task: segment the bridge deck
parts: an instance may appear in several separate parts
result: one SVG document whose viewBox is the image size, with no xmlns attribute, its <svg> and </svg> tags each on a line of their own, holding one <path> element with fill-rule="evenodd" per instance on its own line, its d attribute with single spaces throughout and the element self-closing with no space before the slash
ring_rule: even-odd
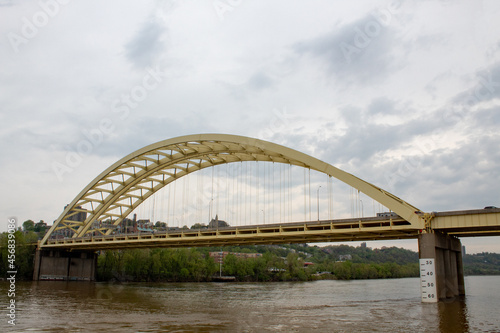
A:
<svg viewBox="0 0 500 333">
<path fill-rule="evenodd" d="M 151 247 L 191 247 L 240 245 L 299 243 L 330 242 L 362 241 L 416 238 L 421 232 L 399 216 L 380 216 L 363 218 L 286 223 L 221 228 L 217 229 L 209 229 L 183 230 L 161 233 L 120 234 L 116 235 L 58 239 L 50 239 L 42 248 L 76 249 L 85 249 L 94 250 Z M 500 235 L 500 208 L 460 211 L 437 212 L 431 222 L 432 228 L 459 237 L 484 236 Z"/>
<path fill-rule="evenodd" d="M 489 209 L 482 209 L 457 211 L 437 212 L 432 221 L 432 225 L 433 229 L 442 231 L 449 234 L 459 237 L 486 236 L 493 236 L 500 235 L 500 208 L 491 208 Z"/>
<path fill-rule="evenodd" d="M 330 220 L 259 225 L 210 229 L 184 230 L 162 233 L 154 233 L 124 234 L 81 238 L 51 239 L 43 248 L 90 249 L 98 250 L 109 249 L 149 247 L 193 247 L 234 245 L 299 243 L 318 242 L 393 239 L 415 238 L 420 230 L 409 228 L 410 223 L 399 217 L 367 217 L 369 218 Z"/>
</svg>

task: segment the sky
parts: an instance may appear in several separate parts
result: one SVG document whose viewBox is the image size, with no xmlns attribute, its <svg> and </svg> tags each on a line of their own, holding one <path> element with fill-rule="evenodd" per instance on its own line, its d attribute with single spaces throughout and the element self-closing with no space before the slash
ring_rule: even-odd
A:
<svg viewBox="0 0 500 333">
<path fill-rule="evenodd" d="M 426 212 L 480 208 L 500 205 L 500 19 L 499 1 L 375 1 L 247 1 L 243 0 L 197 1 L 139 1 L 0 0 L 0 185 L 0 213 L 5 222 L 0 224 L 0 231 L 6 231 L 8 218 L 15 217 L 20 225 L 26 219 L 52 221 L 87 184 L 116 160 L 148 144 L 182 135 L 202 133 L 222 133 L 242 135 L 267 140 L 307 153 L 387 190 Z M 461 239 L 468 252 L 500 252 L 500 237 Z M 416 241 L 369 242 L 371 247 L 400 246 L 417 250 Z"/>
</svg>

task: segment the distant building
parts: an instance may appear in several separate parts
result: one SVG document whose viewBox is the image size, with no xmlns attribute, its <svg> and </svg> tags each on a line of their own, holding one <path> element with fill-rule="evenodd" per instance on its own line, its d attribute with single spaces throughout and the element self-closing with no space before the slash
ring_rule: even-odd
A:
<svg viewBox="0 0 500 333">
<path fill-rule="evenodd" d="M 341 262 L 348 260 L 352 260 L 352 256 L 349 254 L 345 255 L 339 255 L 339 261 L 343 261 Z"/>
<path fill-rule="evenodd" d="M 213 228 L 214 229 L 227 227 L 231 226 L 226 222 L 218 219 L 218 215 L 216 215 L 215 219 L 212 219 L 208 225 L 209 228 Z"/>
<path fill-rule="evenodd" d="M 367 243 L 366 242 L 362 242 L 360 246 L 362 248 L 367 248 Z"/>
<path fill-rule="evenodd" d="M 75 221 L 80 221 L 82 222 L 86 220 L 87 216 L 87 212 L 83 211 L 70 211 L 69 214 L 74 214 L 70 216 L 65 218 L 66 220 Z M 83 207 L 79 206 L 74 207 L 79 210 L 82 209 L 82 208 Z M 65 210 L 68 205 L 67 205 L 64 208 Z"/>
<path fill-rule="evenodd" d="M 262 254 L 260 253 L 238 253 L 225 251 L 223 252 L 218 251 L 220 252 L 209 252 L 209 256 L 214 259 L 215 263 L 223 263 L 226 256 L 230 254 L 235 256 L 239 258 L 246 258 L 244 259 L 253 258 L 257 258 L 262 256 Z"/>
<path fill-rule="evenodd" d="M 78 211 L 83 208 L 81 206 L 77 206 L 74 208 L 78 210 L 73 210 L 68 213 L 72 216 L 65 217 L 65 220 L 74 221 L 84 222 L 86 220 L 87 216 L 87 212 L 85 211 Z M 73 236 L 75 232 L 72 230 L 68 228 L 64 228 L 62 229 L 56 230 L 52 233 L 50 237 L 53 238 L 68 238 Z M 63 207 L 66 209 L 68 205 L 67 205 Z"/>
<path fill-rule="evenodd" d="M 381 213 L 377 213 L 377 217 L 398 217 L 398 215 L 396 213 L 392 212 L 383 212 Z"/>
</svg>

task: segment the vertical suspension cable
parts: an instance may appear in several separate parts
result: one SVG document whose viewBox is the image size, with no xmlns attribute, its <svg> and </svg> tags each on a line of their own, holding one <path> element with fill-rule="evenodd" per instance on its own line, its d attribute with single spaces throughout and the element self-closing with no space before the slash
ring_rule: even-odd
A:
<svg viewBox="0 0 500 333">
<path fill-rule="evenodd" d="M 155 223 L 163 220 L 163 214 L 164 196 L 164 185 L 158 192 L 158 196 L 157 211 Z M 163 179 L 163 184 L 165 184 L 164 180 Z M 165 176 L 161 177 L 164 178 L 164 177 Z"/>
<path fill-rule="evenodd" d="M 359 194 L 359 190 L 357 190 L 356 193 L 356 205 L 357 217 L 358 219 L 361 215 L 360 214 L 360 204 L 359 199 L 360 201 Z"/>
<path fill-rule="evenodd" d="M 254 191 L 253 180 L 253 163 L 249 162 L 247 162 L 248 166 L 247 166 L 249 190 L 248 200 L 248 204 L 249 212 L 248 210 L 249 220 L 249 225 L 251 225 L 253 220 L 253 211 L 252 207 Z"/>
<path fill-rule="evenodd" d="M 153 193 L 152 195 L 150 207 L 151 207 L 150 218 L 150 222 L 153 222 L 155 217 L 156 199 L 156 193 Z"/>
<path fill-rule="evenodd" d="M 327 208 L 328 206 L 327 213 L 327 219 L 330 219 L 331 212 L 330 211 L 330 187 L 329 176 L 327 173 L 326 177 L 327 187 Z"/>
<path fill-rule="evenodd" d="M 269 220 L 268 216 L 269 212 L 269 179 L 267 170 L 270 163 L 264 163 L 264 204 L 263 202 L 264 210 L 264 224 Z"/>
<path fill-rule="evenodd" d="M 233 224 L 236 220 L 235 215 L 236 203 L 236 199 L 237 191 L 235 191 L 236 181 L 235 168 L 236 170 L 236 164 L 232 164 L 231 168 L 232 170 L 231 174 L 232 184 L 232 189 L 233 189 L 232 193 L 233 193 L 231 197 L 232 197 L 232 201 L 231 208 L 232 208 L 231 213 L 231 220 Z"/>
<path fill-rule="evenodd" d="M 186 178 L 187 185 L 186 186 L 187 190 L 186 197 L 186 217 L 187 223 L 192 225 L 192 224 L 196 223 L 191 216 L 193 216 L 192 209 L 193 208 L 191 204 L 192 200 L 191 195 L 190 197 L 191 179 L 191 175 L 193 174 L 191 174 L 184 178 Z"/>
<path fill-rule="evenodd" d="M 293 184 L 294 178 L 293 176 L 294 168 L 292 165 L 290 165 L 289 170 L 289 182 L 290 186 L 289 199 L 290 221 L 298 220 L 295 218 L 294 217 L 294 210 L 295 206 L 293 204 L 294 192 L 294 188 Z"/>
<path fill-rule="evenodd" d="M 285 185 L 285 193 L 284 191 L 285 197 L 285 206 L 284 204 L 285 208 L 286 206 L 284 222 L 289 222 L 290 220 L 290 200 L 289 202 L 290 196 L 290 192 L 289 173 L 289 169 L 285 163 L 284 167 Z"/>
<path fill-rule="evenodd" d="M 285 164 L 283 165 L 284 177 L 284 222 L 289 222 L 289 208 L 290 210 L 289 201 L 289 171 L 287 166 L 289 165 Z"/>
<path fill-rule="evenodd" d="M 162 191 L 161 204 L 161 211 L 160 222 L 164 222 L 165 218 L 165 207 L 166 201 L 165 203 L 166 190 L 165 186 L 164 186 L 161 191 Z M 164 173 L 163 176 L 163 184 L 166 184 L 166 178 Z"/>
<path fill-rule="evenodd" d="M 174 170 L 174 188 L 173 193 L 174 191 L 173 197 L 173 201 L 172 218 L 174 228 L 176 225 L 177 227 L 177 222 L 175 214 L 176 208 L 175 199 L 176 201 L 176 195 L 177 179 L 176 175 L 177 171 L 176 167 Z"/>
<path fill-rule="evenodd" d="M 203 211 L 205 208 L 205 204 L 204 199 L 205 199 L 207 195 L 205 191 L 205 181 L 206 175 L 205 177 L 206 171 L 207 170 L 203 170 L 203 171 L 200 175 L 200 197 L 199 202 L 200 208 L 200 222 L 204 220 L 203 217 Z M 201 162 L 200 160 L 200 164 L 201 166 Z M 206 222 L 209 223 L 209 221 Z"/>
<path fill-rule="evenodd" d="M 212 165 L 210 168 L 211 177 L 210 175 L 210 189 L 209 196 L 210 200 L 208 200 L 208 223 L 212 222 L 212 207 L 214 195 L 214 179 L 213 175 L 214 173 L 214 169 Z"/>
<path fill-rule="evenodd" d="M 265 162 L 262 163 L 263 169 L 263 186 L 262 184 L 263 190 L 262 196 L 263 198 L 262 206 L 263 218 L 263 224 L 265 224 L 266 220 L 266 215 L 267 207 L 266 202 L 267 204 L 267 186 L 266 171 L 267 163 Z"/>
<path fill-rule="evenodd" d="M 351 186 L 349 189 L 350 192 L 349 193 L 350 206 L 351 210 L 351 217 L 355 217 L 353 215 L 353 198 L 352 200 L 353 193 L 353 189 Z"/>
<path fill-rule="evenodd" d="M 275 164 L 273 161 L 272 168 L 272 175 L 270 175 L 270 179 L 272 180 L 272 222 L 274 222 L 274 224 L 277 220 L 275 215 L 276 199 L 276 190 L 275 192 L 276 186 L 276 177 L 274 177 L 275 171 Z"/>
<path fill-rule="evenodd" d="M 238 209 L 237 211 L 238 221 L 238 225 L 243 225 L 242 222 L 241 211 L 241 207 L 242 187 L 242 161 L 240 161 L 240 163 L 238 165 L 238 171 L 237 169 L 238 174 L 237 193 L 238 191 L 237 204 Z"/>
<path fill-rule="evenodd" d="M 248 205 L 249 211 L 248 210 L 249 221 L 248 219 L 250 226 L 252 223 L 252 199 L 253 193 L 252 178 L 252 164 L 251 162 L 247 162 L 247 175 L 249 191 L 248 200 Z"/>
<path fill-rule="evenodd" d="M 331 219 L 331 215 L 330 198 L 330 183 L 329 176 L 327 173 L 326 177 L 327 185 L 327 192 L 328 210 L 328 215 L 327 215 L 329 220 Z"/>
<path fill-rule="evenodd" d="M 282 165 L 280 162 L 279 167 L 279 180 L 280 178 L 279 187 L 279 197 L 280 201 L 279 212 L 280 216 L 279 218 L 280 224 L 282 221 L 282 181 Z"/>
<path fill-rule="evenodd" d="M 287 221 L 287 208 L 288 210 L 287 201 L 287 175 L 286 177 L 287 172 L 286 168 L 286 164 L 282 164 L 283 172 L 283 222 L 286 223 Z"/>
<path fill-rule="evenodd" d="M 226 167 L 225 176 L 226 180 L 225 189 L 225 220 L 228 221 L 229 217 L 229 163 L 226 163 Z"/>
<path fill-rule="evenodd" d="M 308 220 L 307 219 L 307 201 L 306 203 L 307 198 L 307 194 L 306 177 L 306 168 L 303 168 L 304 184 L 303 189 L 304 187 L 304 221 Z"/>
<path fill-rule="evenodd" d="M 168 231 L 169 222 L 171 222 L 170 217 L 170 204 L 171 196 L 172 182 L 170 182 L 168 186 L 168 199 L 167 216 L 167 222 L 166 220 L 167 225 L 167 229 Z"/>
<path fill-rule="evenodd" d="M 242 225 L 241 220 L 241 199 L 240 201 L 241 195 L 241 167 L 242 163 L 241 160 L 239 164 L 238 162 L 237 168 L 235 172 L 237 182 L 236 187 L 237 185 L 237 190 L 236 199 L 237 203 L 236 208 L 237 208 L 236 213 L 238 224 L 240 226 Z"/>
<path fill-rule="evenodd" d="M 187 209 L 187 180 L 188 176 L 184 176 L 183 178 L 182 176 L 183 186 L 183 193 L 182 197 L 183 201 L 182 218 L 182 223 L 183 225 L 187 225 L 186 221 Z"/>
<path fill-rule="evenodd" d="M 210 200 L 208 204 L 208 220 L 210 223 L 214 217 L 213 206 L 214 208 L 214 174 L 215 170 L 213 164 L 210 168 L 212 169 L 212 176 L 210 194 Z"/>
<path fill-rule="evenodd" d="M 288 215 L 287 220 L 289 222 L 291 222 L 291 201 L 290 203 L 291 195 L 291 168 L 290 170 L 291 166 L 289 163 L 287 170 L 288 168 L 287 187 L 287 203 L 288 207 L 287 214 Z"/>
<path fill-rule="evenodd" d="M 293 172 L 294 168 L 291 164 L 289 168 L 290 169 L 289 172 L 290 194 L 289 198 L 290 206 L 290 221 L 296 220 L 294 218 L 294 209 L 293 200 L 294 192 L 293 179 L 294 181 Z"/>
<path fill-rule="evenodd" d="M 272 197 L 271 184 L 271 180 L 272 178 L 270 172 L 270 166 L 273 164 L 270 162 L 265 165 L 266 171 L 266 188 L 267 186 L 266 193 L 266 210 L 265 221 L 269 222 L 271 220 L 272 202 L 271 204 Z"/>
<path fill-rule="evenodd" d="M 218 215 L 220 212 L 220 173 L 220 169 L 221 168 L 217 167 L 217 171 L 216 178 L 217 179 L 216 184 L 217 189 L 216 194 L 216 206 L 215 215 L 219 216 Z"/>
<path fill-rule="evenodd" d="M 202 217 L 201 212 L 202 210 L 201 203 L 203 196 L 203 192 L 202 194 L 203 187 L 201 186 L 203 178 L 201 176 L 201 170 L 198 170 L 198 172 L 196 172 L 197 188 L 196 195 L 196 215 L 197 223 L 202 223 Z M 200 159 L 200 163 L 201 165 L 201 161 Z"/>
<path fill-rule="evenodd" d="M 355 206 L 355 216 L 356 218 L 359 217 L 358 199 L 358 196 L 357 189 L 352 190 L 354 191 L 354 198 L 355 202 L 354 200 Z"/>
<path fill-rule="evenodd" d="M 308 183 L 309 187 L 309 221 L 312 221 L 311 210 L 311 171 L 309 167 L 309 185 Z"/>
<path fill-rule="evenodd" d="M 260 180 L 259 167 L 258 160 L 256 160 L 256 164 L 255 168 L 256 174 L 255 172 L 256 191 L 256 224 L 259 224 L 260 215 L 259 206 L 259 200 L 260 184 Z"/>
<path fill-rule="evenodd" d="M 247 192 L 248 188 L 247 183 L 248 179 L 247 178 L 248 173 L 247 172 L 247 163 L 244 163 L 242 166 L 242 177 L 244 189 L 243 192 L 243 209 L 244 207 L 243 214 L 244 224 L 247 225 Z"/>
<path fill-rule="evenodd" d="M 275 205 L 276 207 L 275 200 L 275 184 L 276 178 L 274 174 L 274 160 L 269 166 L 269 171 L 268 176 L 270 195 L 270 199 L 269 201 L 271 205 L 269 215 L 269 219 L 267 220 L 271 223 L 273 223 L 277 221 L 277 220 L 275 216 Z"/>
<path fill-rule="evenodd" d="M 331 187 L 331 219 L 333 220 L 334 216 L 335 218 L 334 209 L 334 181 L 333 177 L 330 177 Z"/>
</svg>

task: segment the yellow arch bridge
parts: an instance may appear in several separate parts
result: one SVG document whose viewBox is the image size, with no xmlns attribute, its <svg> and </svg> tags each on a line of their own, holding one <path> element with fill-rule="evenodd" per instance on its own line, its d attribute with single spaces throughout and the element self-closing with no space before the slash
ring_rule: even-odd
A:
<svg viewBox="0 0 500 333">
<path fill-rule="evenodd" d="M 274 143 L 247 137 L 221 134 L 200 134 L 174 138 L 150 145 L 136 151 L 118 161 L 105 170 L 83 189 L 64 210 L 41 241 L 38 248 L 34 279 L 76 279 L 93 280 L 95 275 L 96 250 L 109 249 L 164 247 L 182 247 L 319 242 L 418 238 L 421 269 L 422 301 L 432 301 L 465 293 L 461 261 L 461 246 L 458 237 L 500 235 L 500 209 L 495 208 L 452 212 L 424 212 L 394 195 L 353 175 L 306 154 Z M 326 174 L 354 188 L 389 209 L 391 213 L 368 217 L 320 220 L 295 222 L 226 227 L 216 227 L 204 229 L 128 234 L 114 232 L 123 220 L 150 197 L 164 187 L 185 176 L 203 169 L 220 165 L 248 161 L 272 162 L 296 166 Z M 63 238 L 57 237 L 63 231 L 72 236 Z"/>
</svg>

